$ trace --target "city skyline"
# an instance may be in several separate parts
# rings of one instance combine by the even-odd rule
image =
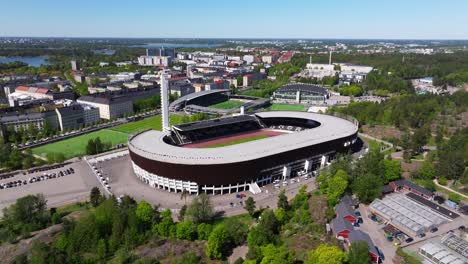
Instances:
[[[15,1],[2,6],[3,14],[0,18],[0,36],[37,37],[142,38],[217,38],[262,39],[266,38],[277,39],[432,39],[436,40],[451,39],[468,39],[468,31],[464,27],[468,22],[468,18],[464,12],[468,7],[468,2],[459,0],[450,1],[450,3],[435,1],[412,1],[408,3],[401,0],[376,4],[372,1],[364,0],[350,2],[334,1],[311,3],[304,1],[284,4],[280,1],[267,1],[263,0],[252,2],[242,0],[234,3],[219,3],[211,0],[202,2],[182,1],[175,3],[156,3],[149,1],[140,1],[138,5],[123,1],[101,1],[96,3],[86,0],[78,4],[51,0],[38,2],[32,1]]]

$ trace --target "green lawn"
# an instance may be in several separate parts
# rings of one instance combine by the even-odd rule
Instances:
[[[230,109],[239,107],[243,105],[244,103],[244,102],[232,100],[228,100],[228,101],[223,102],[209,106],[210,108],[221,109]]]
[[[305,111],[307,110],[304,105],[298,104],[273,104],[270,106],[270,110],[273,111]]]
[[[105,129],[90,133],[67,139],[38,147],[32,149],[33,153],[41,156],[46,157],[48,152],[63,153],[67,159],[82,156],[86,154],[86,146],[89,139],[94,139],[100,136],[101,142],[110,142],[114,145],[119,144],[126,144],[128,140],[128,136],[137,132],[150,129],[161,130],[161,115],[151,117],[114,127],[109,129]],[[171,115],[170,120],[171,124],[180,124],[182,121],[182,116],[175,115]]]
[[[160,131],[162,126],[161,121],[161,115],[151,117],[147,118],[137,121],[125,124],[111,128],[111,130],[128,134],[132,134],[141,131],[151,129]],[[182,120],[182,116],[176,115],[171,115],[170,117],[170,121],[171,125],[181,124]]]
[[[86,154],[86,146],[89,139],[100,137],[101,141],[105,142],[109,142],[113,145],[124,143],[125,144],[128,139],[128,134],[116,131],[106,129],[86,134],[56,142],[37,147],[32,149],[33,153],[41,156],[46,157],[48,152],[62,153],[65,155],[66,159],[68,159],[79,156],[82,156]]]
[[[261,139],[268,138],[268,136],[264,135],[256,135],[258,136],[253,136],[253,137],[236,140],[231,141],[227,142],[219,143],[207,146],[205,147],[208,148],[215,148],[228,146],[232,145],[239,144],[247,142]]]

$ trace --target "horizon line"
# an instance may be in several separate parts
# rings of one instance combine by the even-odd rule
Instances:
[[[343,37],[342,38],[336,37],[323,37],[319,38],[305,37],[265,37],[261,38],[253,37],[234,37],[230,38],[226,37],[106,37],[84,36],[0,36],[0,38],[51,38],[49,39],[58,38],[81,39],[166,39],[205,40],[203,39],[210,40],[404,40],[409,41],[414,40],[421,41],[419,40],[428,41],[468,41],[468,38],[406,38],[365,38]]]

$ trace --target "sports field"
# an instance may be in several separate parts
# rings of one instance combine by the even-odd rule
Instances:
[[[47,156],[47,153],[63,153],[67,159],[75,157],[82,156],[86,154],[86,146],[89,139],[94,139],[100,136],[101,142],[111,142],[112,145],[121,144],[125,144],[128,139],[128,134],[120,132],[107,129],[103,129],[98,131],[86,134],[56,142],[37,147],[32,149],[33,154],[39,155],[45,157]]]
[[[206,148],[215,148],[222,147],[239,144],[247,142],[261,139],[268,138],[268,136],[264,135],[256,135],[258,136],[253,136],[248,138],[240,139],[227,142],[219,143],[206,146]]]
[[[304,105],[298,104],[273,104],[270,106],[270,110],[273,111],[306,111],[306,109]]]
[[[210,108],[221,109],[230,109],[239,107],[243,105],[244,103],[244,102],[232,100],[228,100],[228,101],[223,102],[209,106]]]
[[[212,139],[201,142],[190,144],[185,145],[184,147],[191,148],[215,148],[222,147],[239,144],[251,141],[258,140],[266,138],[281,135],[285,133],[277,131],[270,130],[256,130],[258,131],[249,132],[223,137]]]
[[[132,134],[141,131],[151,129],[160,131],[162,126],[161,121],[161,115],[146,118],[138,121],[132,122],[111,128],[110,129],[114,131],[123,132],[123,133]],[[170,117],[170,121],[171,125],[181,124],[182,120],[182,116],[176,115],[171,115]]]
[[[82,156],[86,154],[86,146],[89,139],[94,139],[100,136],[101,142],[111,142],[112,145],[121,144],[126,144],[128,140],[128,136],[137,132],[150,129],[161,130],[161,116],[159,115],[122,125],[107,129],[105,129],[71,138],[48,144],[34,148],[32,150],[34,154],[46,157],[48,153],[63,153],[67,159]],[[171,124],[178,124],[182,122],[182,116],[172,115],[170,117]]]

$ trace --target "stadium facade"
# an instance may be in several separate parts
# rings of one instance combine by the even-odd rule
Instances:
[[[262,112],[250,115],[242,115],[208,120],[175,126],[169,131],[163,132],[151,130],[139,133],[131,137],[128,144],[132,165],[136,176],[153,187],[173,192],[187,190],[192,194],[203,192],[210,194],[223,194],[248,190],[252,191],[259,190],[259,186],[271,183],[276,180],[284,180],[298,176],[302,173],[315,171],[329,162],[339,153],[349,152],[355,145],[357,140],[358,126],[357,121],[333,116],[303,112],[276,111],[278,112]],[[212,148],[203,148],[187,147],[198,142],[206,142],[251,133],[257,133],[257,131],[277,131],[279,135],[227,146]]]
[[[273,95],[275,102],[284,103],[310,104],[323,103],[329,96],[328,90],[320,86],[311,84],[297,83],[289,83],[276,90]]]

